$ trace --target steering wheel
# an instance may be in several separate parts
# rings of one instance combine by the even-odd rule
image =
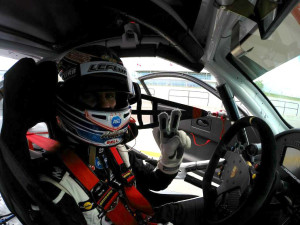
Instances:
[[[262,119],[255,117],[244,117],[233,124],[224,135],[217,147],[209,163],[203,179],[204,209],[207,223],[212,224],[244,224],[257,213],[267,198],[272,186],[275,176],[277,160],[276,155],[276,148],[274,136],[269,126]],[[257,129],[262,145],[262,154],[259,168],[259,172],[256,178],[251,172],[253,168],[250,163],[243,158],[240,150],[229,148],[228,146],[233,137],[244,128],[251,126]],[[225,158],[225,163],[220,173],[220,177],[222,182],[218,188],[214,187],[211,183],[220,158]]]

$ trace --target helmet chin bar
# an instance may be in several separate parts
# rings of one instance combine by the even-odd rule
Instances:
[[[87,110],[86,109],[84,113],[86,118],[91,122],[109,131],[117,131],[121,129],[124,125],[128,123],[130,118],[131,112],[131,108],[130,106],[124,108],[120,110],[114,111],[108,110],[110,111],[105,111]]]
[[[124,136],[128,129],[128,126],[131,114],[131,107],[129,106],[123,108],[118,110],[110,111],[112,110],[105,111],[87,110],[83,111],[76,108],[68,104],[60,98],[56,98],[58,99],[58,106],[57,110],[58,114],[58,122],[59,126],[69,134],[81,141],[94,145],[103,147],[107,147],[114,146],[121,143],[124,139]]]
[[[101,147],[109,147],[114,146],[121,143],[124,139],[123,135],[127,132],[128,128],[128,124],[122,129],[118,131],[110,132],[111,131],[103,132],[103,134],[98,133],[100,134],[93,133],[76,126],[72,124],[69,124],[60,120],[59,125],[64,131],[76,139],[84,142],[90,144]]]

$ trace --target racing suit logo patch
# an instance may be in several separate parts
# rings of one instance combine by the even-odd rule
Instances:
[[[98,157],[96,157],[95,160],[95,167],[98,169],[103,169],[103,167]]]
[[[93,203],[89,201],[84,201],[86,202],[79,202],[79,207],[81,210],[82,211],[88,211],[94,208],[93,206],[94,204]]]
[[[236,174],[238,170],[239,169],[235,166],[234,166],[231,172],[230,178],[236,177],[235,176]]]

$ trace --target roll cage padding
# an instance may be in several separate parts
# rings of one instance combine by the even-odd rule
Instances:
[[[133,82],[133,86],[135,94],[132,98],[129,98],[129,102],[131,106],[132,105],[138,102],[139,100],[140,102],[141,96],[141,90],[139,84],[135,82]]]

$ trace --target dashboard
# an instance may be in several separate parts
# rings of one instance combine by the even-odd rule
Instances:
[[[292,129],[287,131],[283,132],[276,136],[275,137],[277,148],[277,158],[279,163],[278,168],[279,174],[281,179],[289,183],[293,183],[298,184],[300,185],[300,129]]]

